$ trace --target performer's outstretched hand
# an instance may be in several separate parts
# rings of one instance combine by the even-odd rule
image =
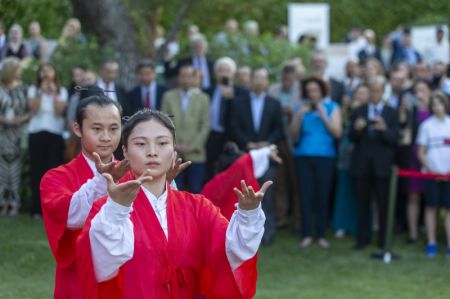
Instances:
[[[263,198],[265,193],[268,189],[273,183],[272,181],[266,181],[258,192],[254,191],[252,186],[247,186],[244,180],[241,180],[241,184],[242,192],[237,188],[233,189],[237,196],[238,196],[238,200],[239,208],[243,210],[251,210],[256,209],[259,205]]]
[[[177,158],[175,162],[173,167],[171,168],[167,174],[167,180],[170,182],[172,182],[178,175],[192,164],[191,160],[183,163],[181,158]]]
[[[117,203],[126,206],[131,206],[131,205],[135,199],[141,185],[146,182],[151,181],[153,178],[149,174],[151,170],[146,170],[141,176],[134,180],[127,181],[123,183],[116,184],[112,176],[108,173],[104,173],[103,175],[106,179],[108,184],[107,189],[109,197]]]
[[[270,145],[271,152],[270,155],[270,159],[277,163],[278,164],[282,164],[283,161],[279,155],[278,147],[274,144]]]
[[[125,174],[129,169],[129,164],[128,160],[125,159],[119,162],[120,163],[115,163],[115,161],[112,161],[108,163],[103,163],[98,153],[94,152],[91,154],[93,154],[95,161],[95,165],[98,172],[102,174],[107,173],[109,173],[112,177],[114,181],[117,181],[125,175]]]

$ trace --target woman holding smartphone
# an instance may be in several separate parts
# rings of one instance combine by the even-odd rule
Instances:
[[[295,116],[290,126],[290,130],[295,143],[294,152],[295,167],[297,171],[302,217],[303,240],[300,245],[301,249],[308,247],[313,243],[313,216],[315,216],[317,231],[318,243],[321,248],[329,248],[330,245],[326,238],[326,233],[328,218],[328,205],[335,168],[335,160],[336,156],[335,139],[340,138],[342,134],[342,120],[341,111],[337,103],[327,99],[328,91],[326,83],[321,78],[311,77],[302,81],[302,95],[308,101]]]

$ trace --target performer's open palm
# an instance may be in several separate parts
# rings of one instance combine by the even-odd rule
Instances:
[[[263,199],[265,193],[268,189],[273,183],[272,181],[266,181],[262,186],[259,191],[255,192],[252,186],[247,186],[244,180],[241,180],[241,191],[237,188],[233,189],[237,196],[238,196],[238,200],[239,208],[243,210],[252,210],[257,208]]]
[[[114,181],[117,181],[125,175],[125,174],[129,169],[129,164],[128,160],[125,159],[119,162],[120,163],[115,163],[115,161],[112,161],[108,163],[103,163],[98,153],[94,152],[93,153],[95,165],[98,172],[102,174],[107,173],[111,174],[111,177],[112,175]]]
[[[149,174],[151,170],[146,170],[142,175],[134,180],[127,181],[123,183],[115,183],[112,176],[108,173],[103,174],[107,181],[107,189],[109,197],[117,203],[126,206],[131,206],[136,197],[140,187],[144,183],[150,181],[153,179]]]
[[[172,182],[178,175],[192,164],[192,162],[191,161],[187,161],[183,163],[181,158],[177,158],[172,168],[168,171],[167,176],[167,180],[170,182]]]

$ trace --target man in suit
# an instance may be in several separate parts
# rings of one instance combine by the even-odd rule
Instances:
[[[183,160],[192,162],[189,168],[176,178],[177,187],[181,190],[186,190],[193,193],[200,193],[204,179],[206,155],[205,147],[207,138],[209,133],[210,116],[209,111],[209,97],[197,88],[192,88],[194,77],[194,70],[192,66],[188,65],[184,65],[179,69],[178,82],[179,87],[164,94],[162,103],[161,110],[173,116],[173,121],[177,130],[177,141],[176,150]]]
[[[206,38],[202,34],[198,33],[192,36],[190,40],[191,56],[189,57],[183,58],[178,61],[166,61],[164,65],[165,69],[164,75],[166,79],[170,81],[176,77],[178,73],[179,68],[184,65],[191,65],[202,73],[202,89],[205,90],[211,87],[213,83],[213,62],[207,58],[208,44]]]
[[[231,132],[234,140],[242,150],[248,151],[253,149],[257,149],[272,144],[277,144],[284,136],[283,132],[282,115],[280,102],[266,94],[266,90],[268,86],[268,73],[266,69],[261,68],[254,70],[252,78],[252,88],[251,92],[241,99],[233,101],[231,120]],[[265,231],[262,242],[266,245],[270,245],[272,243],[276,228],[276,223],[274,215],[274,200],[273,191],[268,191],[265,195],[262,206],[266,216]],[[276,173],[276,165],[270,165],[268,170],[258,181],[261,183],[268,180],[274,180]]]
[[[223,150],[225,143],[231,139],[230,132],[230,113],[233,100],[241,98],[244,92],[244,90],[234,84],[234,79],[236,71],[236,64],[230,57],[222,57],[215,62],[214,67],[215,78],[217,83],[205,91],[210,96],[210,131],[207,143],[207,153],[206,180],[209,180],[216,173],[216,162]]]
[[[385,83],[384,77],[374,77],[368,83],[370,91],[370,99],[369,104],[360,107],[352,113],[351,122],[351,126],[349,136],[354,145],[350,169],[350,173],[354,178],[358,203],[359,218],[358,223],[357,242],[355,246],[356,251],[362,249],[370,243],[371,221],[371,199],[375,196],[377,204],[380,228],[378,238],[378,247],[382,250],[384,249],[386,232],[387,210],[389,187],[389,178],[391,174],[392,167],[395,162],[395,153],[399,135],[398,113],[382,101]]]
[[[404,28],[402,34],[395,36],[394,37],[392,42],[393,46],[393,51],[391,64],[393,65],[398,62],[405,62],[411,67],[415,65],[422,60],[422,57],[412,45],[410,29],[408,28]]]
[[[101,88],[105,90],[105,95],[115,101],[119,102],[122,107],[123,111],[122,115],[125,116],[131,115],[130,106],[127,95],[126,91],[123,87],[116,83],[119,73],[119,65],[117,61],[111,60],[105,60],[101,65],[99,73],[99,77],[96,85]]]
[[[368,29],[364,31],[364,35],[367,41],[367,43],[365,47],[361,49],[358,53],[358,57],[361,64],[363,64],[368,60],[366,59],[373,58],[371,57],[378,59],[381,63],[381,54],[379,49],[376,45],[376,36],[374,31],[370,29]]]
[[[322,79],[329,84],[330,90],[330,99],[342,105],[342,101],[345,94],[345,87],[342,82],[331,77],[326,73],[327,64],[327,60],[326,56],[323,52],[319,51],[315,51],[312,56],[312,71],[313,75],[317,77]]]
[[[160,110],[163,94],[167,91],[166,87],[157,83],[155,79],[154,63],[150,60],[143,60],[136,66],[136,73],[138,78],[139,84],[129,91],[128,96],[131,110],[131,114],[132,114],[141,109],[146,108],[157,110]]]

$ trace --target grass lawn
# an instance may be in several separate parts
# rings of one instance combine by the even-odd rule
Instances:
[[[364,251],[355,253],[350,249],[354,243],[351,238],[332,240],[332,248],[324,251],[315,245],[308,249],[301,251],[297,248],[298,238],[287,231],[281,231],[272,247],[260,249],[258,290],[255,299],[298,298],[305,299],[312,298],[355,299],[424,298],[450,298],[450,261],[443,256],[443,246],[440,247],[441,255],[432,260],[422,257],[422,245],[403,245],[403,239],[397,237],[396,252],[401,255],[401,259],[387,265],[379,261],[369,258],[374,248],[369,248]],[[0,217],[0,299],[18,298],[27,299],[52,298],[55,264],[49,248],[41,220],[34,220],[27,216],[14,217]]]

